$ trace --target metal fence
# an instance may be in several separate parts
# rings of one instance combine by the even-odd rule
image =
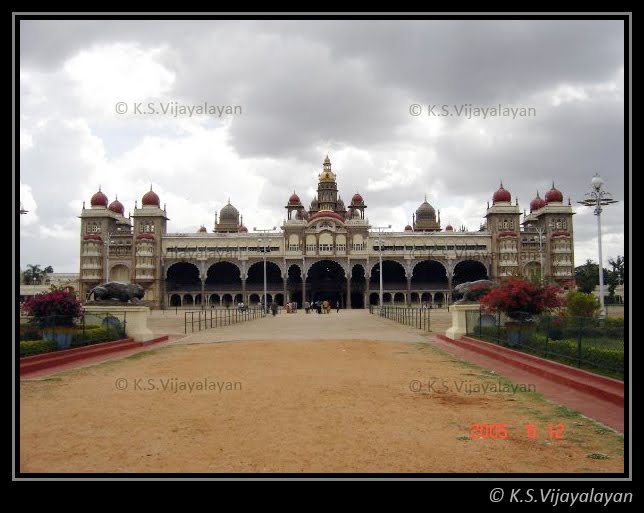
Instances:
[[[127,312],[121,312],[99,313],[91,313],[85,312],[77,318],[67,316],[27,317],[20,317],[19,338],[20,343],[28,342],[28,344],[21,344],[21,355],[27,355],[36,352],[43,352],[85,346],[98,343],[118,340],[126,338]]]
[[[501,313],[489,314],[482,310],[466,312],[466,327],[467,335],[539,356],[623,379],[624,371],[624,322],[620,319],[604,319],[581,317],[541,315],[533,317],[531,321],[516,321]]]
[[[209,309],[189,311],[184,312],[184,333],[206,330],[207,329],[226,326],[267,316],[265,312],[262,308],[247,308],[243,309],[235,308],[226,308],[222,309]]]
[[[430,314],[431,310],[427,308],[421,308],[386,306],[380,307],[376,305],[369,305],[369,313],[398,322],[402,324],[420,329],[426,331],[431,331],[431,318]]]

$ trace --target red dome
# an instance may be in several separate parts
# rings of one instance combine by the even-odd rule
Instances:
[[[556,189],[553,182],[552,188],[546,193],[545,197],[545,201],[548,203],[553,203],[551,202],[559,203],[563,202],[563,196],[562,192]]]
[[[102,192],[99,186],[99,191],[94,194],[91,198],[90,202],[92,207],[93,206],[100,206],[107,207],[108,205],[108,200],[107,196],[103,193]]]
[[[102,237],[100,235],[96,234],[88,234],[83,237],[84,240],[89,240],[102,241]]]
[[[248,233],[248,229],[244,226],[242,225],[239,230],[239,233]]]
[[[198,233],[207,233],[207,229],[206,227],[202,225],[198,230]]]
[[[115,199],[108,207],[108,209],[118,214],[123,215],[124,215],[124,207],[122,203],[117,199]]]
[[[344,223],[344,218],[339,214],[335,212],[331,211],[321,211],[314,214],[310,217],[309,222],[319,218],[326,217],[331,217],[340,221]]]
[[[413,227],[409,224],[405,226],[404,231],[413,231]]]
[[[363,197],[358,193],[355,193],[352,198],[352,199],[351,203],[355,205],[364,203]]]
[[[530,212],[535,211],[533,210],[538,210],[546,206],[546,202],[544,199],[540,198],[539,194],[537,192],[537,196],[530,202]]]
[[[493,204],[499,202],[511,202],[511,196],[510,192],[503,187],[502,183],[501,182],[500,188],[494,193],[493,198]]]
[[[453,226],[450,224],[448,224],[445,229],[447,231],[453,231]]]
[[[288,203],[291,204],[300,204],[300,199],[298,195],[294,192],[289,198]]]
[[[137,240],[154,240],[155,238],[153,234],[151,233],[141,233],[136,236]]]
[[[159,207],[160,205],[160,199],[158,195],[151,188],[142,198],[142,205],[147,206],[155,206]]]

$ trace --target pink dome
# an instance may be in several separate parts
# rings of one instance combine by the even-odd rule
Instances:
[[[123,215],[124,215],[124,207],[122,203],[116,198],[113,202],[109,204],[108,209],[118,214]]]
[[[509,191],[504,188],[502,183],[501,182],[500,188],[494,193],[493,198],[493,204],[499,202],[511,202],[511,195]]]
[[[91,206],[100,206],[107,207],[108,205],[108,199],[106,195],[101,191],[100,186],[99,189],[91,198],[90,202]]]
[[[248,229],[246,227],[242,225],[239,229],[239,233],[248,233]]]
[[[453,226],[450,224],[448,224],[445,229],[447,231],[453,231]]]
[[[142,205],[147,206],[155,206],[160,207],[160,199],[158,195],[150,188],[150,192],[149,190],[142,198]]]
[[[207,233],[207,229],[206,227],[202,225],[198,230],[198,233]]]
[[[413,227],[409,224],[405,226],[404,231],[413,231]]]
[[[556,189],[553,182],[552,188],[546,193],[545,197],[545,201],[548,203],[559,203],[563,202],[563,196],[562,192]]]
[[[530,212],[541,209],[542,208],[546,205],[546,201],[540,197],[538,192],[537,195],[530,203]]]
[[[364,203],[363,197],[358,193],[355,193],[352,198],[351,203],[353,205],[359,205]]]
[[[298,195],[294,192],[289,198],[288,203],[291,204],[300,204],[300,199]]]

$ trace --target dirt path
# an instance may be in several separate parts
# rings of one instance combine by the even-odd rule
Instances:
[[[67,372],[42,380],[21,382],[20,468],[24,472],[499,472],[623,472],[623,437],[569,410],[543,400],[538,394],[495,390],[506,383],[492,373],[460,361],[427,345],[428,335],[363,314],[350,313],[326,316],[284,315],[194,335],[150,353],[140,353],[125,359]],[[472,424],[507,424],[508,439],[477,438],[490,429],[481,427],[471,439]],[[550,422],[555,430],[564,434],[560,441],[547,435]],[[535,440],[527,439],[529,423],[538,428]]]

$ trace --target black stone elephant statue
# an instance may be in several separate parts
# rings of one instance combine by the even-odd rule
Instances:
[[[145,291],[141,285],[131,283],[115,282],[107,282],[93,288],[88,295],[88,299],[94,298],[95,301],[117,300],[123,302],[136,302],[144,297]]]

